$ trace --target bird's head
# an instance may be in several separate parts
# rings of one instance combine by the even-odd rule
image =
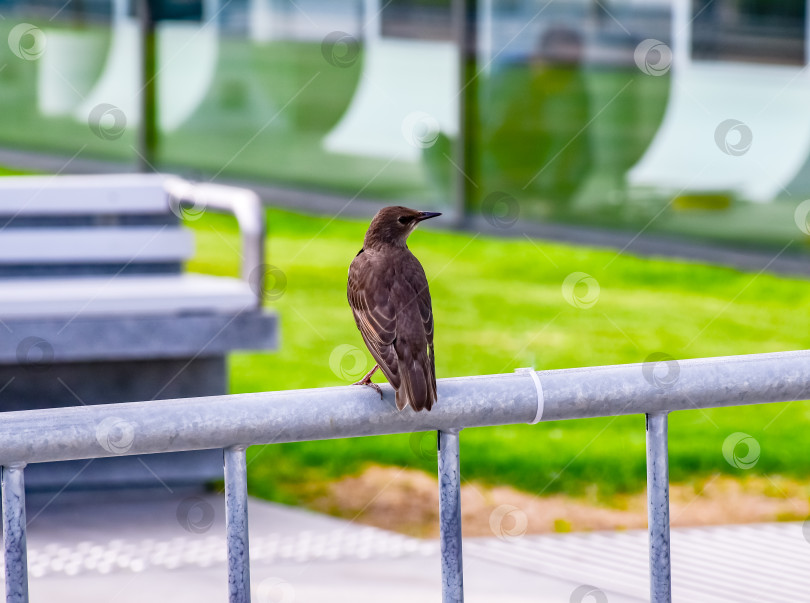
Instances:
[[[404,246],[409,235],[422,221],[442,215],[441,213],[420,211],[399,206],[390,206],[382,209],[376,214],[371,223],[365,237],[364,247],[369,248],[382,245],[399,245]]]

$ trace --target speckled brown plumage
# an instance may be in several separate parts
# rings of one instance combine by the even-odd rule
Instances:
[[[422,266],[406,245],[407,237],[421,221],[441,214],[422,212],[398,206],[381,209],[372,221],[366,234],[363,247],[351,263],[348,278],[348,298],[356,323],[365,343],[387,380],[396,391],[396,405],[401,410],[408,404],[415,410],[430,410],[436,400],[436,387],[433,336],[434,328],[431,300],[427,280]],[[372,386],[369,373],[360,383]]]

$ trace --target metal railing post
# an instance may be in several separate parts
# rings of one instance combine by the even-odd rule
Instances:
[[[250,571],[248,529],[246,456],[246,447],[231,447],[224,449],[224,467],[226,506],[226,519],[228,574],[229,603],[250,603]]]
[[[2,505],[6,603],[28,603],[28,597],[27,552],[24,471],[25,464],[21,463],[2,467]]]
[[[440,497],[440,538],[442,573],[442,603],[463,603],[462,537],[461,530],[460,471],[459,430],[439,430],[438,435],[438,466]]]
[[[650,591],[651,603],[669,603],[671,599],[670,521],[669,516],[668,433],[668,421],[666,412],[646,414],[648,511],[650,576]]]

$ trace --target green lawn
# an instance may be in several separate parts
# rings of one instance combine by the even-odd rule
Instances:
[[[410,247],[422,261],[430,280],[436,319],[436,366],[439,377],[500,373],[531,365],[546,369],[644,361],[653,352],[666,352],[677,359],[802,349],[810,346],[810,282],[678,261],[617,256],[617,252],[551,243],[422,230],[411,236]],[[288,282],[283,296],[268,304],[281,315],[281,347],[273,354],[234,354],[230,362],[233,393],[343,385],[356,374],[349,359],[335,373],[333,351],[342,344],[364,348],[347,306],[345,292],[347,267],[360,246],[367,221],[321,218],[274,210],[269,211],[269,261],[283,271]],[[595,483],[601,498],[645,487],[644,418],[637,416],[465,430],[462,436],[464,478],[492,484],[509,484],[529,492],[580,494]],[[774,473],[803,478],[810,472],[805,435],[810,425],[810,408],[804,401],[790,404],[673,413],[670,420],[671,476],[677,482],[717,472],[739,475]],[[415,467],[434,473],[435,461],[426,453],[431,435],[404,435],[251,447],[248,485],[253,494],[286,502],[302,502],[315,485],[374,463]],[[237,231],[230,219],[207,215],[192,224],[198,235],[198,254],[190,269],[218,274],[237,275]],[[754,468],[746,471],[728,465],[722,454],[723,439],[738,430],[753,435],[761,445],[761,457]],[[564,301],[560,286],[567,275],[578,270],[596,277],[602,289],[597,304],[588,309],[577,309]]]

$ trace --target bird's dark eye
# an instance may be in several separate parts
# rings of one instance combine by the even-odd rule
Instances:
[[[403,216],[398,219],[398,221],[402,224],[407,224],[411,222],[414,218],[413,216]]]

